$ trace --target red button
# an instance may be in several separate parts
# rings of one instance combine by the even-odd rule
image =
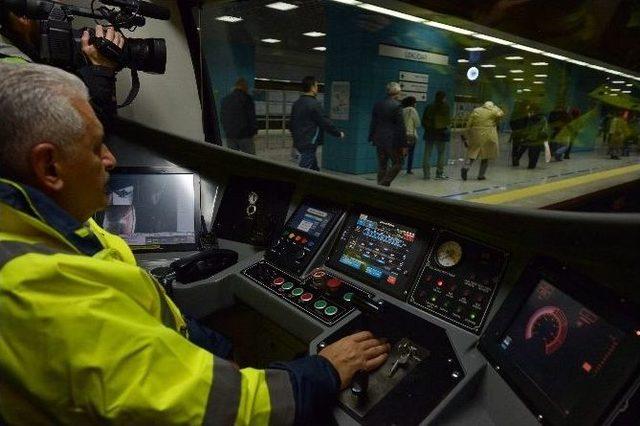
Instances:
[[[393,276],[389,276],[387,279],[388,284],[393,285],[397,284],[396,283],[396,277]]]
[[[437,282],[436,283],[438,287],[442,287],[444,283],[443,280],[437,280]]]
[[[332,278],[327,281],[327,286],[331,291],[336,290],[342,285],[342,281],[336,278]]]
[[[278,277],[273,280],[273,285],[277,286],[281,286],[285,281],[286,280],[282,277]]]
[[[302,238],[301,241],[302,244],[306,244],[307,241],[309,241],[305,238]]]
[[[313,295],[314,294],[306,292],[308,293],[305,293],[300,296],[300,300],[304,302],[308,302],[312,300],[313,299]]]
[[[302,237],[298,236],[296,236],[295,239],[295,241],[300,241]]]

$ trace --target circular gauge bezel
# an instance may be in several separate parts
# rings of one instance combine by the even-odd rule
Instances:
[[[435,260],[438,265],[444,268],[452,268],[456,266],[461,262],[463,256],[463,252],[462,245],[458,241],[452,240],[447,240],[439,245],[436,250],[435,255]],[[447,258],[455,261],[449,265],[443,264],[440,258],[440,254],[443,249],[448,246],[453,246],[454,250],[460,255],[456,258],[452,258],[449,254],[449,252],[446,253]]]

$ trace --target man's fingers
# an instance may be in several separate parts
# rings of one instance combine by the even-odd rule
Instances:
[[[369,331],[363,331],[356,333],[351,336],[352,339],[357,342],[361,342],[369,339],[373,337],[373,334]]]
[[[125,41],[124,37],[121,33],[117,32],[116,33],[115,39],[114,41],[116,45],[120,48],[122,48],[124,45]],[[117,39],[117,43],[116,41]]]
[[[108,27],[105,35],[105,39],[109,40],[109,41],[113,42],[115,34],[115,32],[114,28],[110,26],[111,27]]]
[[[374,370],[379,367],[387,360],[388,356],[388,352],[386,352],[366,361],[364,367],[365,371],[370,371]]]
[[[386,346],[386,340],[382,339],[374,338],[372,338],[361,342],[361,346],[363,350],[367,350],[373,347],[380,346]]]
[[[367,360],[374,359],[380,355],[389,352],[390,348],[391,347],[387,344],[381,344],[368,348],[364,353]]]
[[[83,51],[87,48],[89,47],[89,37],[90,39],[89,32],[86,30],[85,30],[82,35],[81,39],[81,43]]]
[[[96,25],[95,33],[96,37],[104,37],[104,31],[102,26],[100,25]]]

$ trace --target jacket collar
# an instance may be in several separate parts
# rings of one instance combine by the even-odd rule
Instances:
[[[15,57],[20,58],[28,62],[32,62],[32,59],[25,53],[17,47],[4,35],[0,29],[0,57]]]
[[[58,238],[69,244],[81,253],[92,256],[104,248],[96,236],[83,224],[73,217],[43,193],[33,187],[0,178],[0,203],[5,204],[36,219],[54,230]]]

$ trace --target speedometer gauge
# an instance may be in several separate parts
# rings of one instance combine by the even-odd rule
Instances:
[[[456,265],[460,262],[463,253],[461,245],[455,241],[451,240],[445,242],[438,247],[436,254],[436,259],[439,265],[445,268],[449,268]]]

